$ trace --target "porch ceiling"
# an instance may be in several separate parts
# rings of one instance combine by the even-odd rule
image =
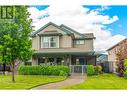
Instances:
[[[96,56],[94,51],[90,51],[92,52],[35,52],[34,55],[79,55],[92,56]]]

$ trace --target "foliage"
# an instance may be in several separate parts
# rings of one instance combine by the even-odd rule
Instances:
[[[94,75],[95,74],[95,70],[93,65],[87,65],[87,75],[90,76]]]
[[[102,74],[102,67],[98,65],[97,66],[89,65],[87,67],[87,75],[90,76],[95,75]]]
[[[125,71],[124,72],[124,78],[126,78],[127,80],[127,70]]]
[[[1,27],[0,32],[0,61],[1,61],[0,63],[9,64],[11,64],[12,70],[12,79],[13,83],[15,81],[14,77],[15,63],[18,61],[26,61],[30,59],[32,54],[31,45],[31,41],[30,37],[32,30],[32,25],[31,27],[32,20],[28,18],[30,14],[29,14],[26,6],[15,6],[14,9],[15,16],[12,22],[4,23],[4,21],[0,23],[0,29]]]
[[[59,76],[67,76],[70,75],[66,73],[68,72],[60,71]]]
[[[0,89],[6,90],[9,89],[7,90],[11,89],[16,90],[17,89],[21,90],[20,89],[24,90],[22,89],[29,89],[39,85],[43,85],[49,83],[55,82],[62,81],[66,79],[66,77],[60,76],[34,76],[30,75],[32,76],[28,75],[30,76],[24,75],[26,76],[22,75],[24,76],[20,75],[16,75],[15,78],[16,76],[16,82],[14,83],[9,80],[11,80],[11,76],[10,75],[6,76],[1,75],[0,78]]]
[[[127,59],[125,59],[124,62],[124,69],[127,70]]]
[[[96,66],[94,66],[95,71],[95,75],[101,74],[102,72],[102,67],[98,65]]]
[[[20,66],[18,70],[18,73],[21,75],[49,75],[64,76],[68,76],[69,74],[69,67],[67,66]]]
[[[124,76],[127,80],[127,59],[125,59],[124,62]]]
[[[126,49],[127,43],[127,39],[126,39],[122,41],[117,45],[115,52],[117,61],[118,69],[119,76],[123,77],[124,75],[124,61],[127,57],[127,47]]]

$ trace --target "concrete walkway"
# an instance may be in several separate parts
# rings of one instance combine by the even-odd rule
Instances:
[[[48,89],[46,90],[51,89],[57,89],[62,88],[68,86],[79,84],[84,81],[85,75],[73,75],[71,76],[67,79],[63,81],[54,83],[52,83],[40,86],[34,88],[31,90],[39,90]]]

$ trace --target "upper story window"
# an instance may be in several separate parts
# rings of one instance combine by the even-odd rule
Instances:
[[[86,42],[83,40],[77,40],[74,42],[78,45],[84,44]]]
[[[42,36],[41,43],[41,48],[59,48],[59,36],[44,36],[43,38]]]

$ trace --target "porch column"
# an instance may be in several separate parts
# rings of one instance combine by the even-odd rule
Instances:
[[[38,65],[38,57],[34,56],[32,58],[32,65]]]
[[[69,55],[67,56],[66,57],[66,63],[67,65],[71,65],[71,56]]]
[[[45,64],[47,64],[47,57],[45,57]]]
[[[54,57],[54,63],[57,64],[57,57]]]
[[[65,56],[63,57],[64,63],[64,65],[67,65],[67,56]]]
[[[71,55],[69,55],[69,65],[72,65],[72,62]]]

